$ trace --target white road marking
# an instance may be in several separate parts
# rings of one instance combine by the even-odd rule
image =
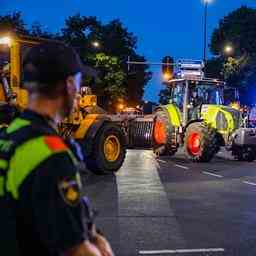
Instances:
[[[226,251],[222,248],[210,248],[206,249],[184,249],[170,250],[166,250],[144,251],[139,251],[139,254],[142,255],[146,255],[163,254],[179,254],[190,253],[207,252],[224,252]]]
[[[243,181],[243,183],[250,185],[256,186],[256,183],[251,182],[247,181]]]
[[[223,176],[212,173],[211,172],[203,171],[204,174],[212,176],[219,178],[223,178]]]
[[[159,161],[155,161],[156,168],[159,169],[161,168],[158,162]]]
[[[157,160],[158,162],[167,163],[167,161],[159,159]]]
[[[176,164],[173,166],[175,166],[179,168],[181,168],[187,170],[190,168],[182,165]]]
[[[153,152],[148,152],[148,158],[146,158],[142,151],[129,151],[121,170],[116,175],[118,208],[117,209],[118,215],[125,218],[118,218],[118,222],[120,233],[120,241],[127,241],[127,233],[132,233],[138,226],[137,222],[143,224],[144,226],[140,233],[141,237],[148,237],[153,241],[159,241],[159,232],[148,232],[152,228],[146,223],[151,223],[150,218],[153,216],[164,216],[164,218],[168,218],[168,223],[165,223],[165,232],[171,240],[165,242],[164,246],[168,248],[168,244],[173,242],[177,243],[177,248],[185,248],[186,244],[178,222],[175,216],[173,208],[170,204],[167,193],[160,178],[158,170],[159,163],[153,158]],[[132,244],[136,244],[138,238],[134,235],[129,242]],[[127,222],[126,217],[133,219],[137,219],[137,221],[132,221],[127,227]],[[131,207],[131,198],[135,198],[132,203],[134,207]],[[175,233],[175,239],[170,237]],[[121,244],[121,249],[124,245],[125,242]],[[158,225],[162,225],[161,220]]]

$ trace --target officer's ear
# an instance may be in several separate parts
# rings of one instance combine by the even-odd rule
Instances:
[[[69,76],[66,81],[67,90],[68,94],[74,95],[75,94],[79,92],[80,91],[81,77],[82,77],[81,73],[78,73],[72,76]]]
[[[76,93],[76,89],[74,84],[74,80],[73,76],[68,76],[67,80],[66,78],[66,83],[65,87],[66,85],[66,90],[69,96],[70,95],[74,95]]]

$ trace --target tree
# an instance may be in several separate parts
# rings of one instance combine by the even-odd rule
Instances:
[[[131,66],[129,71],[128,71],[126,62],[128,55],[132,61],[144,62],[146,61],[145,57],[140,55],[136,52],[137,44],[137,38],[124,27],[120,20],[116,19],[105,25],[102,31],[102,39],[104,43],[104,48],[107,54],[118,56],[121,61],[122,59],[122,69],[124,72],[128,72],[127,77],[124,84],[127,93],[126,97],[130,105],[135,107],[140,104],[143,96],[145,87],[152,77],[152,72],[148,71],[149,67],[148,65],[135,65]]]
[[[223,79],[223,65],[224,61],[223,58],[217,57],[219,58],[214,58],[207,60],[205,70],[205,76],[209,78],[212,78]]]
[[[117,19],[112,21],[104,26],[103,26],[101,38],[104,44],[104,50],[107,54],[117,56],[121,59],[127,59],[127,56],[134,54],[135,54],[135,51],[137,43],[137,38],[124,27],[120,20]]]
[[[57,39],[59,36],[60,35],[51,33],[45,29],[43,27],[39,22],[34,22],[32,25],[30,30],[29,31],[29,35],[35,37],[45,38],[50,39]]]
[[[21,12],[14,12],[14,13],[1,16],[0,17],[0,33],[4,34],[5,33],[13,33],[17,34],[22,35],[37,37],[47,38],[51,39],[56,38],[59,36],[57,34],[53,34],[43,28],[43,26],[38,22],[34,22],[31,27],[28,27],[23,20]]]
[[[13,12],[15,13],[11,14],[0,16],[0,32],[3,33],[7,33],[12,32],[22,34],[29,34],[29,32],[22,18],[21,12]]]
[[[215,63],[219,64],[214,66],[214,60],[212,63],[216,70],[221,73],[220,77],[224,78],[228,85],[239,88],[241,93],[251,94],[247,92],[251,90],[255,91],[256,79],[256,10],[245,6],[242,7],[232,12],[221,20],[218,27],[214,31],[212,35],[210,47],[212,53],[216,56]],[[232,56],[228,57],[225,54],[224,49],[229,43],[233,48],[233,52]]]
[[[77,50],[84,61],[86,61],[86,58],[91,55],[95,55],[97,51],[92,45],[92,41],[97,41],[101,42],[101,35],[102,25],[100,21],[98,21],[96,17],[87,17],[76,14],[78,15],[71,16],[66,19],[64,28],[62,30],[62,40],[73,46]]]
[[[245,54],[255,54],[256,46],[256,10],[245,6],[242,7],[232,12],[221,20],[218,27],[214,31],[212,35],[211,44],[210,43],[211,52],[215,55],[224,55],[223,50],[226,44],[231,44],[234,49],[234,56],[241,56]]]
[[[126,92],[124,87],[122,86],[124,82],[125,77],[125,73],[121,70],[119,61],[117,57],[113,57],[106,55],[103,53],[97,53],[95,59],[95,67],[100,71],[100,75],[98,81],[96,81],[96,90],[98,90],[98,94],[105,94],[110,95],[110,98],[115,99],[116,99],[123,96]]]

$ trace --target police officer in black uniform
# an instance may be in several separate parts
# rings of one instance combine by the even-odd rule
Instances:
[[[1,256],[18,254],[22,256],[35,255],[102,256],[113,256],[110,245],[105,238],[97,233],[94,228],[90,232],[83,222],[84,216],[83,206],[81,202],[81,183],[79,174],[77,170],[77,159],[57,132],[56,124],[71,113],[76,94],[79,90],[81,78],[81,66],[77,54],[70,48],[60,43],[45,43],[32,48],[25,60],[23,65],[24,85],[27,89],[29,94],[29,102],[28,109],[12,122],[0,139],[0,252]]]

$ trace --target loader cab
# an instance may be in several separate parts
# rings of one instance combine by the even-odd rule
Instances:
[[[5,76],[5,78],[9,85],[10,81],[10,50],[9,45],[0,43],[0,84],[4,83],[3,82],[3,76]],[[2,102],[6,100],[6,97],[5,92],[3,86],[0,86],[0,102]]]
[[[224,83],[220,81],[211,79],[175,79],[168,82],[169,87],[170,85],[171,94],[171,98],[170,103],[174,104],[178,108],[181,113],[184,125],[189,121],[195,119],[200,119],[201,109],[202,105],[224,105]]]
[[[0,34],[0,99],[0,103],[3,102],[10,103],[9,100],[11,98],[15,98],[16,105],[22,109],[23,109],[27,106],[28,98],[27,91],[24,89],[22,81],[22,71],[23,69],[22,64],[25,57],[31,48],[34,46],[44,42],[59,42],[55,40],[34,37],[26,36],[18,36],[13,34],[3,35]],[[91,89],[86,86],[82,86],[81,89],[80,96],[81,100],[79,102],[81,108],[96,106],[97,104],[97,99],[96,95],[93,95]]]
[[[18,108],[24,109],[27,105],[28,98],[27,91],[23,88],[22,83],[22,65],[24,58],[31,47],[40,43],[41,39],[34,38],[22,36],[18,36],[14,34],[7,34],[3,35],[0,35],[0,75],[1,73],[0,82],[0,103],[2,104],[6,103],[11,104],[15,104]]]

